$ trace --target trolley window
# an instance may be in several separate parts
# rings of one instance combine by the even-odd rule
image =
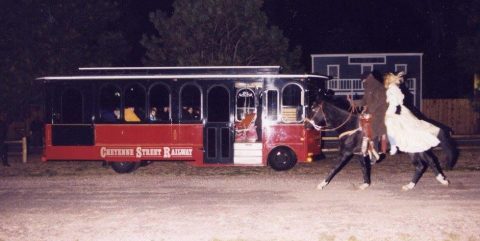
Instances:
[[[61,117],[62,123],[67,124],[78,124],[83,122],[83,102],[84,104],[82,92],[76,89],[70,88],[64,91],[61,98]]]
[[[301,87],[296,84],[290,84],[285,86],[282,92],[282,121],[288,123],[301,121],[303,118],[303,92]]]
[[[255,111],[255,95],[252,89],[242,89],[238,91],[236,99],[236,120],[239,121],[245,118],[245,115],[250,113],[254,113]]]
[[[116,86],[111,84],[107,84],[100,88],[99,108],[100,114],[99,112],[100,122],[110,123],[117,122],[121,117],[121,95],[120,88]]]
[[[132,84],[125,87],[125,99],[124,120],[127,122],[140,122],[145,120],[146,113],[145,108],[146,96],[144,87],[137,83],[136,84]]]
[[[154,85],[150,88],[149,95],[149,109],[148,118],[149,122],[162,122],[171,120],[171,112],[170,114],[171,106],[171,96],[169,88],[165,85],[160,83]]]
[[[270,120],[277,120],[278,116],[278,91],[276,90],[268,90],[267,93],[267,119]]]
[[[187,121],[196,120],[200,120],[202,116],[201,93],[199,87],[190,84],[185,86],[181,90],[181,96],[180,107],[181,105],[180,114],[181,120]]]

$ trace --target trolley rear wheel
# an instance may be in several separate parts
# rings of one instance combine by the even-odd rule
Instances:
[[[123,174],[124,173],[130,173],[137,169],[140,166],[140,162],[112,162],[111,165],[112,168],[115,172]]]

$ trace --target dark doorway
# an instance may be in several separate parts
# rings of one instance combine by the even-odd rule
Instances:
[[[233,144],[232,126],[230,122],[230,104],[231,102],[229,92],[227,88],[220,86],[215,86],[208,91],[207,102],[207,121],[205,127],[205,146],[206,150],[204,159],[206,163],[229,163],[233,162],[232,154]]]

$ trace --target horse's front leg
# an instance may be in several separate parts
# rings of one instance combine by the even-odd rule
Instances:
[[[349,152],[346,152],[341,155],[341,157],[340,162],[333,168],[327,176],[321,183],[317,185],[317,189],[324,189],[338,172],[350,161],[352,156],[353,156],[353,153]]]
[[[363,190],[369,187],[371,183],[371,164],[370,159],[367,154],[366,156],[360,157],[359,156],[358,160],[362,169],[363,179],[364,182],[358,188],[362,190]]]

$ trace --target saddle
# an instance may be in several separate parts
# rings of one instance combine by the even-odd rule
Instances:
[[[376,151],[375,145],[373,141],[374,136],[373,135],[371,120],[372,120],[372,114],[362,113],[360,116],[359,120],[360,124],[360,128],[364,135],[363,136],[362,142],[361,149],[363,155],[366,156],[368,155],[372,163],[374,163],[380,159],[380,154],[379,156],[377,149]]]
[[[372,116],[371,114],[363,113],[360,116],[360,125],[361,129],[366,137],[370,139],[373,139],[373,135],[372,126],[371,122]]]

